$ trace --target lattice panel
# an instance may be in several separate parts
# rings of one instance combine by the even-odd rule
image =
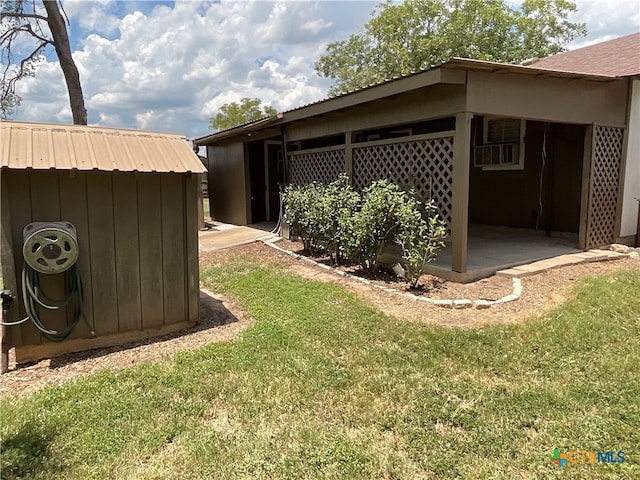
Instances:
[[[615,239],[615,230],[622,152],[623,128],[613,127],[595,126],[591,166],[591,178],[588,211],[587,240],[587,248],[598,247],[613,243]]]
[[[453,136],[378,145],[371,145],[359,147],[354,146],[353,153],[354,185],[361,190],[376,180],[387,179],[404,187],[413,188],[424,199],[433,198],[438,208],[440,216],[450,225],[451,221],[452,198]]]
[[[329,183],[335,180],[339,174],[345,172],[345,151],[343,147],[342,149],[333,149],[309,152],[292,153],[288,155],[288,164],[289,180],[291,184],[298,185],[305,185],[314,182],[325,183]]]

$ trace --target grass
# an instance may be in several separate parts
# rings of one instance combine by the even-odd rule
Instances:
[[[203,213],[205,218],[210,217],[210,199],[208,198],[203,198]]]
[[[25,399],[5,401],[2,410],[2,478],[56,479],[263,478],[640,478],[640,307],[640,272],[629,272],[583,281],[572,300],[540,319],[522,325],[471,330],[426,326],[386,317],[334,285],[304,280],[272,266],[262,266],[252,259],[230,259],[225,265],[202,272],[207,287],[235,297],[257,321],[238,340],[176,355],[174,361],[91,375],[62,387],[46,389]],[[549,461],[555,447],[561,450],[625,450],[626,463],[554,466]]]

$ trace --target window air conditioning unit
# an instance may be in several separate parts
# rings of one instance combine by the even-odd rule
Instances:
[[[489,144],[475,147],[474,162],[474,167],[481,167],[484,169],[500,169],[500,167],[515,166],[519,165],[519,152],[517,143],[503,143],[501,144]]]

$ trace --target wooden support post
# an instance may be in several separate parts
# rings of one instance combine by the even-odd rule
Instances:
[[[203,188],[202,175],[206,174],[194,174],[197,179],[198,184],[197,193],[197,201],[198,229],[201,230],[205,228],[204,212],[203,203]]]
[[[581,182],[581,202],[579,228],[579,249],[588,250],[589,222],[589,208],[590,186],[590,177],[592,157],[593,136],[594,130],[593,124],[585,127],[584,139],[583,160]]]
[[[456,115],[453,160],[451,239],[452,243],[452,271],[461,273],[465,273],[467,268],[467,243],[468,219],[469,182],[471,127],[472,114],[468,112],[463,112]]]
[[[352,144],[352,132],[345,132],[345,172],[348,176],[351,183],[353,185],[353,167]]]
[[[9,345],[5,330],[6,327],[2,324],[0,334],[1,349],[0,356],[0,374],[5,374],[8,370],[8,363]]]

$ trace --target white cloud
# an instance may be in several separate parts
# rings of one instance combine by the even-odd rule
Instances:
[[[316,35],[322,31],[326,29],[331,27],[332,23],[321,19],[316,20],[308,21],[301,26],[302,31],[308,31]]]
[[[94,0],[90,1],[82,0],[63,0],[63,7],[71,23],[79,25],[85,31],[96,32],[102,34],[108,34],[117,30],[120,20],[109,11],[114,8],[115,0]]]
[[[571,21],[587,23],[588,33],[585,38],[577,39],[571,44],[570,48],[580,48],[636,32],[640,29],[640,1],[636,0],[576,0],[578,11],[570,17]]]
[[[323,98],[330,82],[317,76],[312,64],[329,41],[343,38],[366,20],[374,2],[235,2],[180,2],[164,5],[134,4],[104,0],[97,2],[66,0],[64,6],[72,23],[72,37],[79,27],[83,32],[74,55],[81,77],[90,123],[105,125],[180,132],[190,136],[207,134],[208,120],[225,103],[247,97],[257,97],[281,111]],[[19,88],[24,102],[17,116],[22,119],[71,122],[65,85],[56,61],[49,61],[41,67],[36,78],[24,82]]]

